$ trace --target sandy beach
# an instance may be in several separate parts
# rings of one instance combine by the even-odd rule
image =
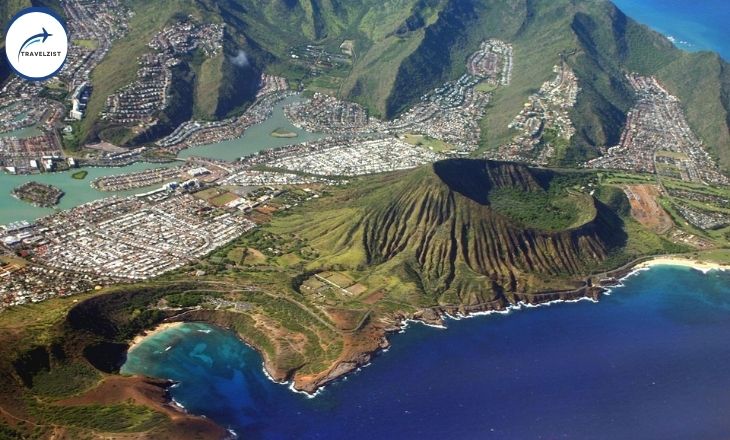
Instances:
[[[153,329],[145,332],[136,336],[132,341],[130,346],[127,352],[130,352],[138,346],[142,342],[147,338],[165,330],[173,328],[179,326],[183,324],[182,322],[174,322],[170,323],[163,323],[159,325]]]
[[[705,272],[712,270],[730,270],[730,265],[722,264],[699,260],[695,260],[683,257],[675,257],[668,256],[664,257],[658,257],[648,261],[638,264],[634,269],[640,269],[660,265],[667,265],[689,267]]]

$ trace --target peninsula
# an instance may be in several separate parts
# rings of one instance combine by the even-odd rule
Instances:
[[[450,317],[506,312],[560,301],[601,300],[602,293],[637,268],[664,263],[696,265],[694,261],[727,261],[730,244],[730,66],[714,53],[683,53],[667,39],[630,19],[608,1],[534,0],[292,0],[268,2],[264,9],[254,0],[187,1],[178,0],[46,0],[42,3],[65,17],[72,40],[66,65],[51,81],[31,82],[0,72],[0,131],[34,125],[41,133],[27,138],[0,137],[0,165],[12,180],[39,173],[38,181],[52,181],[51,172],[63,171],[61,187],[94,189],[86,204],[69,193],[68,208],[40,218],[0,225],[0,437],[31,438],[222,438],[225,429],[174,408],[172,382],[120,374],[128,354],[146,336],[167,328],[185,337],[182,322],[201,322],[228,329],[260,354],[268,377],[308,396],[370,362],[411,319],[442,328]],[[57,188],[32,181],[15,189],[17,197],[40,206],[53,206],[64,193]],[[0,8],[3,23],[30,1],[13,0]],[[208,154],[209,144],[226,149],[227,161],[195,156]],[[90,167],[122,167],[142,161],[160,164],[101,171]]]

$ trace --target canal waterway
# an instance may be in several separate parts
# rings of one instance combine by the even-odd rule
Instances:
[[[129,195],[149,191],[151,187],[141,188],[120,192],[102,192],[91,187],[89,182],[99,177],[130,173],[163,166],[172,166],[177,164],[137,163],[125,167],[107,168],[97,167],[84,169],[89,175],[83,180],[72,179],[71,175],[78,170],[30,175],[12,175],[0,172],[0,225],[22,220],[31,221],[59,210],[69,209],[84,203],[113,195]],[[322,134],[312,133],[296,128],[286,116],[282,107],[301,99],[301,96],[292,96],[281,101],[274,108],[271,115],[264,121],[247,129],[240,138],[190,148],[182,151],[178,157],[183,158],[194,156],[232,161],[249,154],[264,150],[322,138]],[[66,193],[56,208],[38,208],[17,199],[11,195],[12,189],[29,181],[33,181],[56,186]],[[270,135],[276,129],[297,133],[297,138],[278,138]],[[3,134],[24,137],[32,136],[36,128],[27,128]]]

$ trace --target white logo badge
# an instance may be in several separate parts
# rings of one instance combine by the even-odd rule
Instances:
[[[50,78],[60,71],[66,59],[68,51],[68,36],[62,20],[52,11],[46,8],[27,8],[16,15],[12,20],[9,25],[5,41],[7,59],[10,65],[18,75],[29,80],[44,80]]]

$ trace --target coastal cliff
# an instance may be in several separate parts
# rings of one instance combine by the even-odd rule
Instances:
[[[588,275],[602,267],[610,256],[621,252],[627,240],[622,220],[611,208],[579,188],[582,180],[515,164],[461,159],[444,161],[412,171],[394,173],[334,193],[327,200],[279,219],[246,243],[279,243],[280,237],[294,237],[315,256],[306,266],[296,265],[299,271],[283,294],[281,286],[256,271],[237,277],[235,283],[244,283],[247,275],[257,280],[245,297],[246,311],[197,309],[184,311],[167,320],[209,322],[232,330],[262,355],[267,373],[276,382],[292,382],[295,389],[310,393],[371,361],[374,354],[389,346],[388,333],[399,331],[410,320],[418,320],[430,325],[443,326],[445,317],[504,311],[526,305],[583,299],[597,300],[602,289],[593,285]],[[514,212],[493,203],[506,191],[536,205],[536,217],[516,217]],[[296,326],[281,314],[286,307],[293,307],[287,314],[299,316]]]
[[[101,375],[115,378],[126,359],[131,340],[165,322],[207,322],[230,330],[261,354],[266,373],[276,382],[289,383],[292,389],[310,394],[369,363],[390,346],[389,337],[414,321],[443,328],[447,318],[508,311],[558,301],[597,300],[602,290],[600,281],[612,277],[607,271],[635,259],[636,238],[625,223],[631,221],[615,198],[624,194],[602,189],[592,175],[533,169],[521,165],[480,160],[454,159],[415,169],[363,178],[352,184],[328,189],[322,197],[278,214],[265,224],[190,266],[149,282],[116,286],[67,306],[49,331],[33,348],[7,356],[15,360],[7,384],[26,393],[35,393],[39,383],[68,384],[73,393],[92,392]],[[140,401],[151,413],[132,407],[119,408],[131,429],[140,429],[161,413],[172,418],[163,395],[163,406]],[[661,253],[665,248],[660,238],[651,243],[642,235],[642,253]],[[221,432],[206,422],[184,419],[207,432]],[[90,380],[77,383],[67,380],[70,373]]]

